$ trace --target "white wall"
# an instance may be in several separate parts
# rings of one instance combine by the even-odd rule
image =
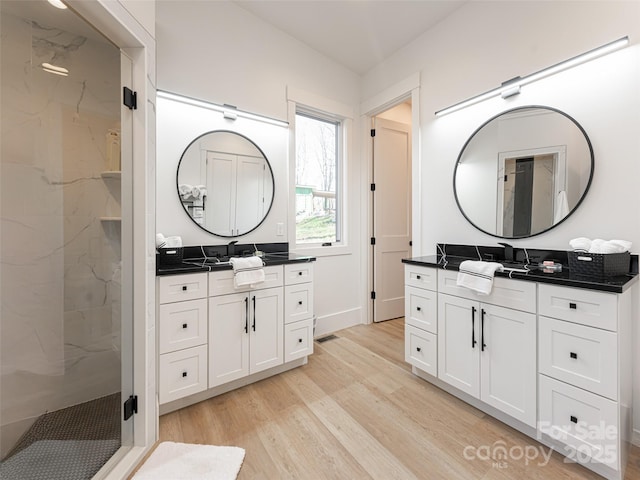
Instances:
[[[497,239],[480,232],[467,223],[456,206],[452,186],[454,164],[466,139],[487,119],[509,108],[532,104],[553,106],[569,114],[584,127],[593,145],[595,158],[595,172],[591,189],[582,205],[567,221],[547,233],[528,239],[511,241],[514,245],[566,249],[570,239],[579,236],[595,238],[624,238],[633,241],[636,251],[640,251],[639,196],[637,182],[640,172],[640,145],[638,133],[640,129],[640,24],[640,2],[469,2],[445,20],[368,73],[363,80],[363,99],[368,99],[416,71],[421,71],[421,145],[423,197],[421,201],[422,222],[422,252],[434,253],[436,242],[495,244]],[[434,116],[435,111],[495,87],[515,76],[528,74],[616,39],[628,34],[632,44],[625,49],[524,87],[520,95],[504,100],[499,97],[440,118]],[[640,436],[640,372],[635,371],[634,423],[637,442]],[[640,351],[640,338],[636,327],[636,352]]]
[[[219,104],[232,104],[243,110],[287,121],[287,89],[302,90],[320,98],[352,107],[357,121],[357,106],[359,102],[359,76],[230,2],[174,1],[157,2],[156,19],[158,89],[168,91]],[[319,256],[315,268],[315,311],[318,316],[316,335],[346,327],[362,321],[362,301],[361,256],[357,244],[362,243],[358,219],[360,215],[359,169],[357,154],[350,160],[347,218],[353,219],[349,226],[351,249],[349,253],[338,256]],[[181,211],[173,209],[174,217],[163,215],[158,207],[158,227],[173,229],[161,233],[186,236],[187,243],[220,244],[229,241],[202,232],[197,234],[191,221],[185,222]],[[158,148],[158,205],[166,201],[165,196],[177,196],[174,183],[169,186],[168,176],[172,166],[178,159],[167,158]],[[292,172],[279,170],[276,177],[276,199],[289,194],[284,176]],[[289,160],[285,150],[284,158],[267,154],[272,165],[286,165]],[[264,236],[265,241],[287,241],[272,237],[271,227],[265,227]],[[280,218],[283,209],[274,208],[267,223]],[[158,134],[159,141],[173,143],[175,139]],[[285,232],[290,231],[288,217],[284,214]],[[354,134],[354,152],[358,151],[357,139]],[[254,235],[251,240],[259,242],[264,240]],[[358,125],[354,125],[353,132],[360,131]],[[241,243],[248,237],[238,237]]]

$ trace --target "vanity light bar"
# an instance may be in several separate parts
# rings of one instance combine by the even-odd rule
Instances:
[[[625,46],[629,43],[629,37],[625,36],[616,40],[566,60],[523,77],[517,77],[505,82],[500,86],[491,90],[435,112],[435,116],[442,116],[448,114],[493,97],[500,95],[504,98],[517,94],[521,86],[528,84],[561,71],[578,65],[612,52]]]
[[[289,123],[272,118],[239,110],[230,105],[219,105],[204,101],[164,91],[158,90],[156,94],[158,98],[163,98],[215,111],[222,113],[224,117],[230,120],[234,120],[238,117],[260,121],[277,126],[288,127]]]

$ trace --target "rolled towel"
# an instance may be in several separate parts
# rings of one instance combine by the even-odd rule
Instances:
[[[156,236],[156,248],[162,248],[166,246],[166,239],[162,233],[157,233]]]
[[[201,191],[199,187],[198,186],[194,186],[191,191],[191,196],[195,199],[200,199],[201,197]]]
[[[592,241],[589,239],[584,237],[578,237],[580,238],[571,239],[569,243],[573,250],[578,250],[589,251],[591,247]]]
[[[199,190],[200,194],[200,198],[207,196],[207,189],[206,185],[198,185],[194,187]]]
[[[265,278],[264,265],[262,259],[256,256],[243,258],[239,257],[233,257],[229,260],[232,266],[234,273],[234,284],[236,288],[248,285],[253,286],[259,283],[264,282]]]
[[[610,243],[618,246],[622,248],[622,250],[620,253],[631,251],[632,243],[632,242],[624,240],[619,240],[613,239],[615,240],[610,240]]]
[[[175,248],[182,247],[182,241],[180,236],[173,236],[169,237],[166,237],[166,247],[169,248]]]
[[[592,241],[590,249],[587,251],[590,253],[595,253],[597,254],[608,253],[602,250],[606,242],[602,239],[596,239]]]
[[[191,195],[191,192],[193,188],[193,186],[188,184],[180,184],[178,187],[179,192],[180,196],[185,197],[185,198]]]
[[[457,279],[457,285],[462,286],[474,291],[479,294],[483,295],[487,295],[491,293],[493,282],[495,272],[503,268],[502,264],[495,262],[488,262],[467,260],[460,263]]]

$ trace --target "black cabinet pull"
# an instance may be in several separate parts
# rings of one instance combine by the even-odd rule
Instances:
[[[300,270],[298,273],[299,276],[302,276],[303,274],[302,270],[301,272]]]
[[[570,415],[570,420],[572,423],[576,423],[577,425],[578,421],[577,417],[572,415],[571,417]]]
[[[187,377],[187,372],[185,371],[182,372],[182,377],[185,378],[183,377]]]
[[[252,329],[255,333],[256,329],[256,299],[255,294],[252,298],[253,310],[253,318]]]
[[[484,327],[485,313],[486,313],[484,309],[481,309],[481,351],[485,351],[483,350],[488,346],[485,344],[484,337]]]
[[[475,338],[475,318],[476,308],[474,307],[473,306],[471,311],[472,313],[472,348],[475,348],[477,342]]]
[[[182,286],[182,291],[187,291],[187,286],[185,285]]]
[[[302,343],[303,341],[303,340],[301,337],[299,340],[299,343]]]
[[[418,275],[416,276],[417,280],[421,280],[421,275]]]
[[[418,313],[419,312],[421,311],[421,307],[419,305],[417,308]]]
[[[421,352],[421,347],[418,347],[416,348],[417,352]]]
[[[185,329],[189,326],[188,325],[187,323],[183,323],[182,326],[183,329]]]
[[[577,353],[573,352],[570,352],[570,358],[575,359],[579,358],[578,357]]]
[[[302,301],[298,301],[298,305],[302,305],[304,303]]]
[[[572,309],[577,309],[577,304],[572,302],[569,303],[569,308]]]
[[[248,297],[245,297],[244,301],[245,303],[245,328],[244,326],[245,333],[248,333],[248,318],[249,312],[248,301]]]

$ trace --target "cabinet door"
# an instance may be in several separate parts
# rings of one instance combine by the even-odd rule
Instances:
[[[481,400],[532,427],[536,428],[536,316],[532,314],[492,305],[480,304],[480,326]]]
[[[438,378],[467,393],[476,397],[480,395],[479,381],[480,381],[479,361],[480,345],[478,336],[480,315],[478,303],[467,299],[440,294],[438,300]]]
[[[243,293],[211,297],[209,301],[209,388],[214,387],[245,376],[249,374],[249,336],[248,332],[251,320],[250,315],[249,294]]]
[[[283,291],[281,287],[250,292],[250,325],[249,329],[250,337],[250,365],[249,370],[251,374],[283,364],[284,351],[283,338],[284,330]]]

